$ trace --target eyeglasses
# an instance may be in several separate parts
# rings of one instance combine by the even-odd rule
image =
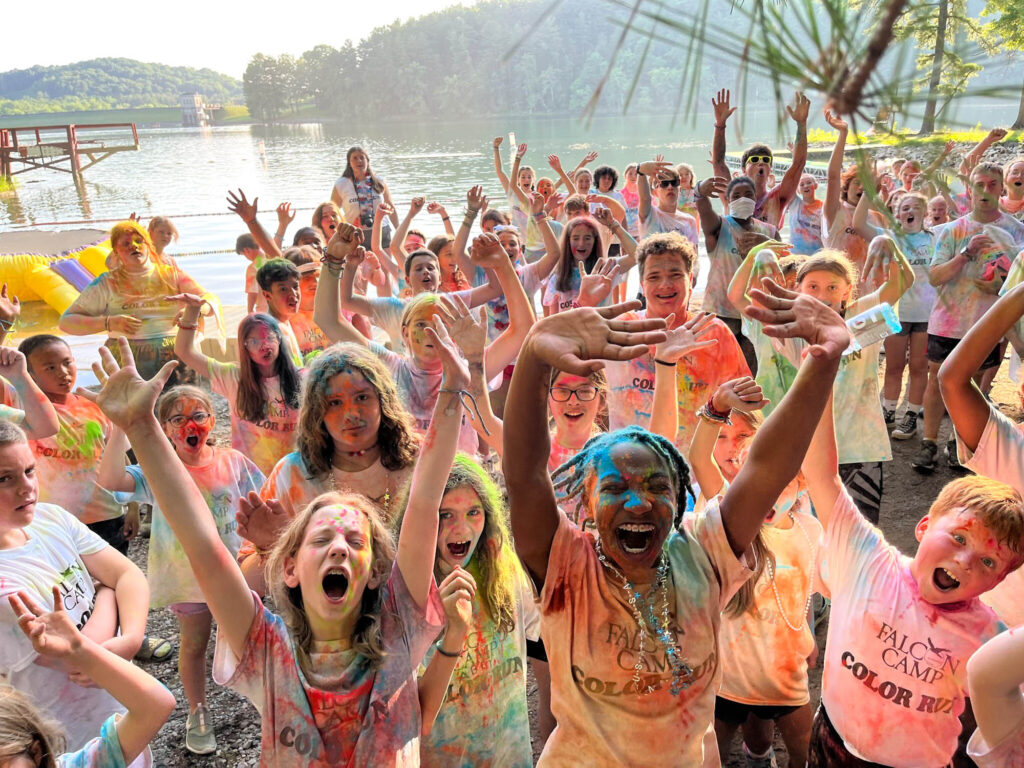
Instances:
[[[557,402],[568,402],[574,394],[579,402],[585,402],[593,401],[598,393],[598,388],[591,386],[583,386],[575,390],[563,387],[552,387],[550,390],[550,395],[553,400]]]
[[[773,165],[773,157],[769,155],[752,155],[747,158],[746,163],[749,164],[754,164],[763,163],[769,165]]]
[[[680,186],[680,179],[667,179],[661,181],[659,185],[662,188],[672,188]]]
[[[245,340],[244,344],[247,349],[254,350],[259,350],[265,345],[276,347],[280,344],[279,340],[276,337],[263,339],[257,338],[252,338]]]
[[[203,411],[198,411],[188,415],[181,414],[173,416],[165,421],[175,427],[181,427],[190,421],[194,422],[197,425],[203,425],[211,418],[211,414]]]

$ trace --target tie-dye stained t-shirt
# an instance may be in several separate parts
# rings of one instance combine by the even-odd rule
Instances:
[[[751,341],[756,354],[758,371],[755,380],[762,389],[763,396],[770,403],[761,410],[766,418],[778,405],[795,380],[798,369],[776,346],[772,338],[765,335],[761,323],[744,315],[741,319],[742,332],[747,339]]]
[[[117,716],[111,715],[102,725],[99,736],[91,740],[80,750],[59,755],[56,759],[57,768],[125,768],[125,761],[122,747],[117,734],[116,723]]]
[[[123,502],[136,501],[153,505],[153,517],[148,553],[147,579],[150,585],[150,604],[153,609],[183,602],[205,602],[205,598],[197,583],[185,551],[156,502],[149,483],[138,465],[130,465],[125,469],[135,482],[134,492],[116,494]],[[234,556],[238,553],[242,540],[238,534],[235,516],[238,511],[238,500],[252,492],[259,492],[265,478],[256,465],[236,450],[214,447],[209,461],[198,466],[184,465],[200,491],[215,522],[221,540]]]
[[[96,482],[97,471],[112,425],[96,404],[75,394],[70,394],[64,404],[52,403],[59,421],[59,431],[55,436],[30,442],[36,458],[36,470],[39,481],[39,500],[57,505],[70,512],[87,525],[121,517],[124,513],[122,505]]]
[[[441,387],[442,373],[440,368],[435,372],[419,368],[410,358],[392,352],[380,344],[370,342],[369,348],[382,361],[391,373],[403,404],[412,416],[417,430],[423,435],[427,432]],[[458,449],[473,456],[478,451],[479,443],[477,434],[464,411],[460,431]]]
[[[262,499],[278,499],[290,517],[294,517],[317,496],[328,491],[355,492],[363,495],[380,507],[386,519],[390,519],[392,510],[398,495],[411,477],[412,466],[402,470],[388,470],[378,460],[362,471],[348,472],[335,468],[330,476],[312,478],[299,452],[295,451],[282,458],[269,474],[260,492]]]
[[[680,359],[677,364],[678,428],[675,444],[684,454],[688,451],[699,410],[709,399],[720,384],[742,376],[749,376],[750,372],[735,337],[722,321],[713,319],[709,325],[710,330],[701,339],[716,339],[716,344],[695,350]],[[623,362],[609,361],[605,368],[609,388],[608,403],[610,429],[614,430],[633,425],[648,427],[653,407],[655,364],[652,354],[648,353],[632,360]],[[622,314],[620,320],[641,319],[647,316],[645,312]]]
[[[420,607],[412,597],[396,563],[382,592],[380,636],[385,655],[382,665],[375,670],[357,651],[338,651],[329,644],[314,644],[311,655],[314,670],[325,668],[334,683],[329,691],[313,685],[299,667],[294,646],[283,619],[264,607],[256,593],[252,594],[256,612],[240,659],[219,636],[216,647],[213,674],[216,682],[230,686],[253,703],[261,715],[261,766],[280,768],[361,766],[414,768],[420,765],[420,735],[422,723],[415,672],[445,621],[437,586],[432,582],[426,605]]]
[[[864,268],[869,243],[857,233],[853,226],[854,207],[845,202],[840,204],[835,219],[830,221],[827,217],[823,215],[823,222],[826,229],[825,247],[843,251],[860,272]],[[869,215],[868,223],[877,226],[882,226],[885,220],[873,210]]]
[[[222,363],[209,358],[207,374],[213,391],[228,399],[231,416],[231,441],[232,447],[253,461],[264,475],[269,474],[280,459],[294,450],[299,411],[288,406],[281,393],[279,377],[262,378],[261,384],[266,400],[266,418],[257,423],[244,419],[238,411],[237,404],[240,376],[238,363]]]
[[[169,264],[151,264],[151,269],[145,274],[128,274],[122,269],[116,269],[102,274],[86,287],[67,311],[68,314],[82,314],[94,317],[129,315],[143,321],[140,330],[129,337],[135,339],[152,339],[173,336],[175,332],[174,320],[180,308],[179,302],[167,300],[167,296],[182,293],[189,293],[205,297],[205,291],[197,282],[180,270]],[[111,330],[108,335],[113,338],[125,335]]]
[[[875,227],[876,235],[885,235],[893,239],[912,267],[915,275],[915,282],[900,298],[896,307],[899,319],[902,323],[917,322],[928,322],[936,299],[937,289],[931,285],[929,278],[929,270],[935,250],[937,235],[935,230],[925,230],[915,233],[907,233]]]
[[[649,637],[646,643],[645,666],[640,672],[642,687],[654,686],[651,693],[641,693],[632,678],[637,660],[638,626],[620,582],[599,562],[594,539],[561,515],[552,543],[541,599],[542,633],[550,665],[552,709],[558,723],[541,756],[538,766],[584,765],[601,767],[717,765],[717,755],[704,753],[715,746],[703,738],[713,722],[715,696],[720,680],[718,634],[723,606],[751,573],[732,551],[716,503],[700,519],[688,521],[684,533],[671,532],[662,549],[669,562],[668,596],[671,628],[677,639],[677,651],[693,671],[684,678],[689,686],[673,694],[670,660],[661,643]]]
[[[822,683],[822,703],[847,748],[858,758],[899,768],[946,767],[956,750],[967,691],[966,667],[969,657],[997,632],[998,622],[993,612],[976,598],[958,607],[938,606],[923,600],[910,567],[911,560],[888,543],[881,532],[862,516],[846,490],[841,488],[825,532],[821,578],[832,599]]]
[[[967,746],[967,754],[976,764],[980,768],[1024,768],[1024,721],[1023,721],[997,745],[989,745],[982,736],[980,730],[975,730]]]
[[[309,362],[321,351],[332,344],[313,319],[311,311],[305,312],[301,310],[290,319],[289,323],[298,343],[300,352],[305,362]]]
[[[931,266],[935,267],[950,261],[964,250],[975,235],[990,235],[996,246],[976,259],[966,263],[957,275],[937,287],[937,296],[929,321],[928,333],[947,338],[962,339],[973,324],[997,301],[997,296],[981,291],[972,280],[982,278],[987,266],[1004,258],[1007,270],[1024,244],[1024,224],[1004,213],[994,222],[983,224],[977,221],[969,214],[949,223],[939,236]]]
[[[751,218],[749,230],[743,229],[732,216],[722,216],[715,249],[709,254],[710,266],[702,307],[705,312],[712,312],[721,317],[740,318],[740,313],[728,297],[729,284],[744,260],[750,247],[742,248],[737,244],[737,237],[743,238],[742,233],[752,232],[771,238],[777,237],[777,231],[765,223]]]
[[[801,197],[797,196],[789,205],[786,216],[789,228],[787,241],[793,245],[792,254],[810,255],[822,249],[823,201],[815,199],[810,203],[805,202]]]
[[[482,607],[479,595],[473,601],[473,622],[465,642],[465,649],[452,675],[445,697],[429,735],[424,737],[421,746],[421,764],[427,768],[533,768],[526,690],[526,638],[536,639],[539,615],[524,573],[516,574],[520,583],[516,594],[515,629],[503,633]],[[427,652],[421,671],[429,665],[435,651],[434,646]],[[469,569],[480,584],[481,576],[471,563]]]
[[[765,570],[755,584],[753,605],[740,616],[724,615],[719,635],[723,656],[723,677],[719,695],[731,701],[760,706],[800,706],[809,702],[807,659],[814,649],[815,640],[807,622],[806,611],[809,591],[817,591],[817,559],[822,531],[821,525],[812,514],[795,505],[791,516],[778,514],[774,523],[765,523],[760,532],[774,558],[773,579]]]
[[[645,237],[655,234],[662,233],[677,232],[689,240],[696,248],[698,244],[696,221],[693,216],[679,211],[671,212],[662,211],[652,203],[648,217],[640,221],[639,226],[640,236]]]

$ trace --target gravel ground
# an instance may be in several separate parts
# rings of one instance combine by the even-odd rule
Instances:
[[[203,757],[192,755],[184,749],[184,726],[187,713],[184,694],[177,672],[178,631],[176,618],[167,609],[150,612],[147,630],[151,635],[170,639],[176,650],[166,661],[145,664],[145,668],[163,682],[177,697],[179,705],[152,744],[155,767],[162,768],[185,766],[256,766],[259,761],[260,728],[258,713],[245,699],[209,680],[207,686],[208,705],[216,728],[219,749],[214,755]],[[910,469],[909,460],[919,447],[919,440],[893,441],[893,461],[885,465],[884,490],[881,526],[891,541],[909,554],[917,549],[913,529],[943,485],[958,476],[940,459],[940,468],[932,475],[921,475]],[[1006,378],[1005,363],[992,393],[993,402],[1018,421],[1022,416],[1015,386]],[[226,401],[214,395],[217,423],[214,435],[222,445],[229,442],[229,418]],[[131,545],[130,556],[145,571],[148,540],[139,538]],[[811,671],[811,703],[816,706],[820,695],[820,667]],[[729,768],[745,767],[737,737],[733,750],[725,764]],[[536,704],[536,685],[531,674],[527,679],[532,722]],[[789,763],[781,740],[777,739],[776,747],[780,767]],[[818,637],[819,647],[824,650],[827,621],[819,627]],[[940,436],[942,445],[950,428],[947,418]],[[212,667],[213,645],[211,641],[207,657],[208,668]],[[534,741],[534,757],[539,756],[542,745]]]

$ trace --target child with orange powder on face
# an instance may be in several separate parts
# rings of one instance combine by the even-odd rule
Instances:
[[[1004,165],[1004,193],[1000,198],[1000,206],[1008,214],[1024,222],[1024,155],[1013,158]]]
[[[958,747],[961,719],[968,708],[966,669],[968,659],[999,627],[995,614],[978,599],[1024,562],[1024,498],[1010,486],[982,477],[965,477],[946,484],[916,528],[919,547],[913,559],[904,555],[859,513],[839,476],[831,403],[824,413],[802,467],[816,513],[824,528],[821,580],[833,599],[822,681],[822,702],[813,725],[808,766],[838,768],[883,765],[898,768],[939,768],[949,764]]]
[[[150,608],[169,607],[178,619],[180,638],[178,669],[189,707],[185,727],[184,742],[186,749],[195,754],[210,754],[216,750],[214,727],[206,702],[206,651],[210,636],[212,616],[194,576],[184,549],[157,503],[147,478],[138,464],[125,467],[122,457],[129,444],[119,429],[108,444],[98,471],[98,481],[103,488],[117,493],[124,502],[134,501],[153,504],[153,520],[149,546],[147,575],[150,586]],[[193,386],[184,385],[169,389],[156,401],[155,412],[164,434],[205,501],[223,546],[236,556],[241,543],[235,518],[239,500],[258,490],[265,479],[258,467],[237,450],[212,446],[207,440],[215,424],[212,402],[206,392]]]

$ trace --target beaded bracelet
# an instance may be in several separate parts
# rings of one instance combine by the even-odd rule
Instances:
[[[8,321],[0,319],[0,330],[6,333],[12,330],[15,324],[14,320]]]
[[[198,330],[198,324],[186,324],[178,320],[177,325],[180,329],[185,330],[194,331]]]
[[[698,411],[698,416],[708,422],[719,426],[732,424],[730,417],[731,410],[723,414],[715,410],[710,401]]]

